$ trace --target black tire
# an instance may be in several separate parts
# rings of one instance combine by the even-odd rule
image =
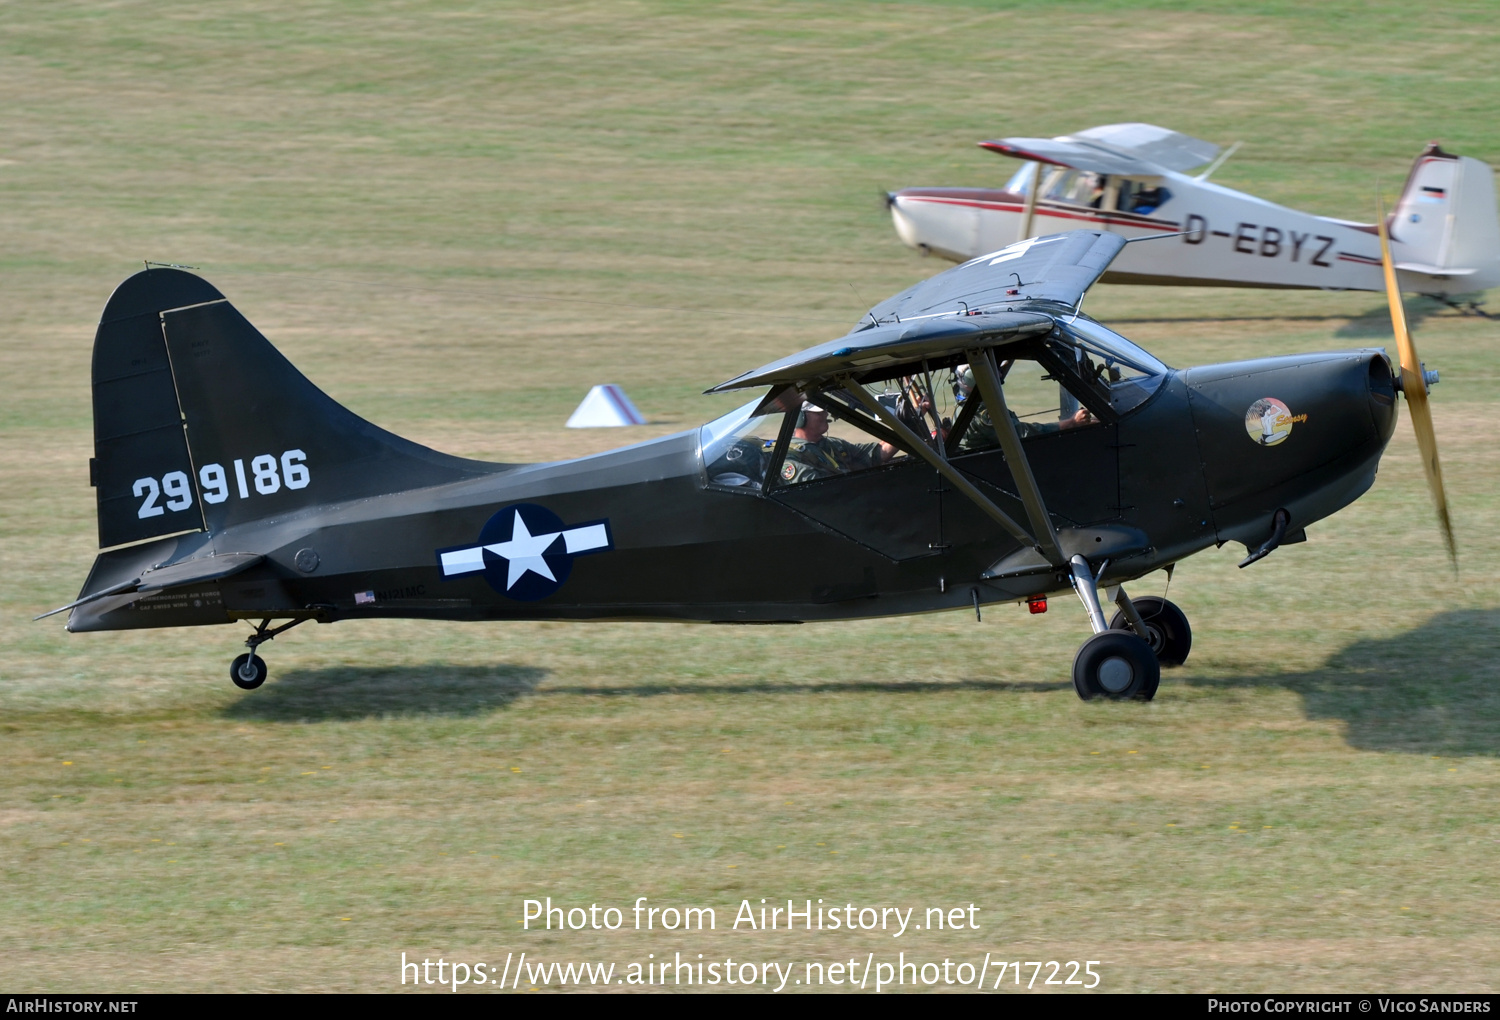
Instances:
[[[1192,633],[1187,618],[1178,606],[1167,600],[1155,597],[1144,597],[1133,601],[1149,632],[1147,640],[1162,667],[1173,667],[1183,665],[1192,647]],[[1118,611],[1109,623],[1112,630],[1133,631],[1123,611]]]
[[[1159,686],[1160,668],[1155,655],[1148,644],[1134,633],[1109,630],[1092,636],[1080,646],[1073,664],[1073,680],[1076,692],[1082,700],[1091,700],[1102,697],[1117,700],[1152,700]]]
[[[262,685],[267,677],[267,667],[261,658],[252,654],[246,653],[235,658],[232,663],[230,673],[231,680],[238,687],[245,690],[253,690]]]

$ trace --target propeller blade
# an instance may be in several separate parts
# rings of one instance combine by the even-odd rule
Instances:
[[[1390,249],[1386,217],[1382,202],[1377,198],[1377,226],[1381,246],[1383,270],[1391,317],[1399,354],[1402,391],[1406,398],[1424,469],[1451,561],[1456,573],[1457,569],[1456,548],[1441,471],[1424,373],[1409,331]]]

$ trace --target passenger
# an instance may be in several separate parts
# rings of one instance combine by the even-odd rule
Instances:
[[[1000,444],[988,407],[981,407],[975,414],[959,443],[960,453],[993,448]],[[1024,439],[1033,436],[1093,424],[1098,421],[1087,408],[1081,407],[1069,418],[1055,423],[1022,421],[1012,412],[1008,412],[1020,438]],[[971,366],[962,363],[955,370],[960,390],[964,400],[974,399],[975,381]]]
[[[897,451],[891,444],[880,442],[858,444],[828,435],[829,416],[826,410],[805,400],[798,415],[796,431],[789,445],[781,473],[783,482],[792,484],[839,475],[876,466],[890,461]]]
[[[1129,211],[1143,215],[1149,214],[1155,211],[1170,197],[1170,192],[1162,186],[1156,186],[1139,190],[1134,197],[1132,206]]]

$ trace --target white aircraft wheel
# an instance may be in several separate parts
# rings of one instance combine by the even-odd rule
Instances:
[[[1073,662],[1073,680],[1076,692],[1081,699],[1108,698],[1114,700],[1152,700],[1159,686],[1160,668],[1156,656],[1147,642],[1133,633],[1109,630],[1091,636],[1080,647]]]

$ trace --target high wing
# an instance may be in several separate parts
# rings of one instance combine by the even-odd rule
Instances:
[[[1105,174],[1153,175],[1168,171],[1183,171],[1211,161],[1219,152],[1218,145],[1144,122],[1100,126],[1076,133],[1049,139],[1020,137],[979,142],[981,147],[1009,156]]]
[[[728,380],[707,392],[718,392],[765,385],[787,385],[844,374],[857,374],[885,365],[930,358],[1051,331],[1053,318],[1040,304],[1057,313],[1074,308],[1123,247],[1127,239],[1107,232],[1080,230],[1022,241],[938,274],[874,306],[855,328],[843,337],[807,349]]]

